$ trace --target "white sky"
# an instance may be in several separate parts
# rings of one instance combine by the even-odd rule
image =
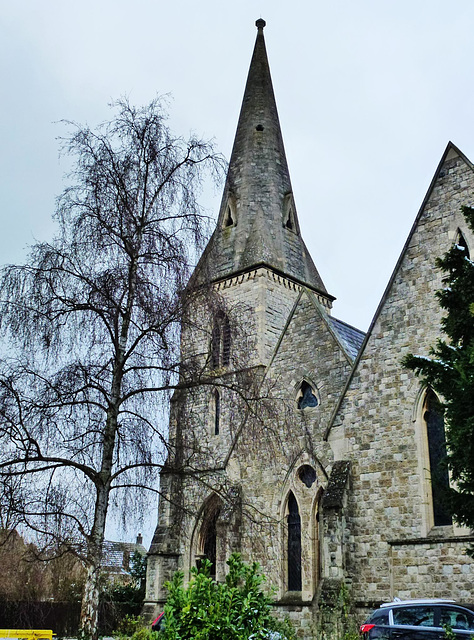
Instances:
[[[57,137],[65,131],[57,122],[63,118],[93,125],[109,117],[108,102],[126,94],[134,104],[146,104],[157,94],[172,93],[171,124],[175,132],[187,135],[191,129],[205,137],[215,137],[220,150],[229,158],[256,31],[255,20],[262,16],[266,21],[265,37],[302,234],[329,292],[337,297],[333,315],[365,330],[369,324],[448,140],[452,140],[469,157],[474,160],[474,80],[474,2],[470,0],[333,0],[327,3],[316,0],[201,1],[113,0],[19,0],[12,2],[3,1],[0,16],[0,128],[2,147],[0,158],[0,212],[1,218],[0,263],[24,261],[26,244],[51,237],[54,202],[63,187],[64,162],[59,163]],[[207,196],[205,202],[216,214],[221,195]]]

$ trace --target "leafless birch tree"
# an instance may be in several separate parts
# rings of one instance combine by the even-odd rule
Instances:
[[[27,265],[6,267],[0,289],[1,327],[4,347],[0,370],[0,470],[3,498],[27,526],[53,544],[67,540],[82,557],[87,571],[81,616],[82,634],[96,639],[101,551],[110,506],[117,494],[130,505],[147,489],[157,488],[157,474],[165,458],[166,423],[162,410],[171,391],[185,383],[179,375],[179,330],[189,296],[181,296],[207,231],[207,221],[196,201],[205,172],[219,174],[223,163],[210,142],[174,137],[166,124],[162,101],[156,100],[144,109],[135,109],[124,100],[116,104],[117,116],[94,131],[75,125],[72,133],[64,142],[64,150],[74,160],[69,186],[59,198],[56,214],[59,231],[53,242],[34,245]]]

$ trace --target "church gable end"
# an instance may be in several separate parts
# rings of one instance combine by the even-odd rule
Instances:
[[[464,555],[465,542],[454,542],[459,530],[452,526],[436,526],[449,523],[445,516],[435,518],[432,492],[427,425],[421,408],[423,404],[420,380],[401,366],[402,357],[409,352],[426,356],[440,334],[441,312],[434,292],[442,286],[441,275],[435,264],[436,258],[444,254],[458,237],[458,229],[462,228],[468,243],[472,245],[472,233],[465,228],[460,206],[474,203],[474,175],[471,163],[450,143],[444,155],[371,326],[365,346],[359,357],[328,437],[334,449],[345,450],[353,466],[353,487],[349,503],[351,535],[355,537],[355,548],[350,557],[355,599],[362,603],[372,600],[388,600],[394,597],[418,597],[421,589],[424,597],[464,597],[466,576],[471,574],[471,560]],[[440,550],[450,540],[449,563],[459,568],[441,590],[438,576],[443,575],[443,562],[432,565]],[[415,579],[407,574],[407,565],[416,567]],[[370,549],[370,563],[362,561]],[[429,563],[431,567],[428,579],[425,568]],[[401,564],[395,559],[404,556]],[[421,547],[426,555],[422,561]],[[379,542],[374,546],[374,535]]]

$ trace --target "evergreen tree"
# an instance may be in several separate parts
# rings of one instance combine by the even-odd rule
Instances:
[[[431,348],[429,358],[410,354],[403,360],[403,364],[417,373],[441,398],[445,421],[447,452],[447,462],[451,475],[452,482],[447,491],[451,514],[458,523],[474,529],[474,266],[464,242],[457,243],[441,258],[437,259],[436,264],[444,272],[443,283],[444,287],[436,293],[440,306],[446,313],[442,321],[442,330],[446,337],[437,341],[436,346]],[[463,213],[470,228],[474,231],[474,208],[463,206]]]
[[[126,584],[116,584],[109,587],[104,594],[104,598],[114,603],[117,615],[120,619],[126,616],[138,616],[142,609],[145,596],[146,580],[146,572],[147,558],[136,550],[131,557],[129,573],[131,578],[130,582]]]

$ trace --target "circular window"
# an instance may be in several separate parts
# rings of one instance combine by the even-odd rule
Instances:
[[[309,465],[303,465],[298,471],[298,476],[302,483],[306,485],[309,489],[314,483],[316,479],[316,472],[314,468]]]

